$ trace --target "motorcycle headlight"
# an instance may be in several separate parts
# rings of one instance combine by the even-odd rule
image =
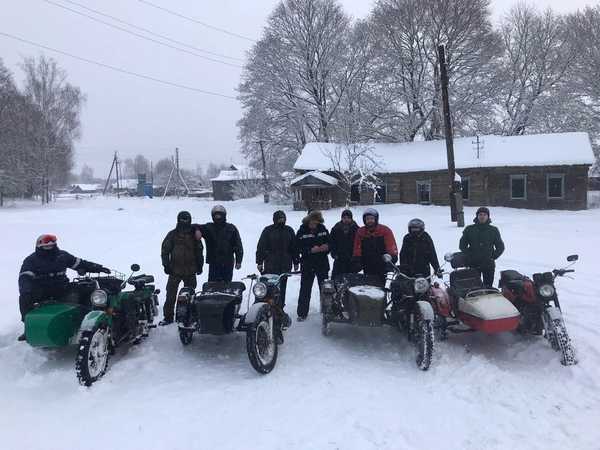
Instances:
[[[427,279],[423,278],[417,278],[414,283],[414,285],[415,293],[420,294],[427,292],[429,288],[429,283]]]
[[[100,290],[95,290],[91,295],[91,301],[94,306],[99,307],[105,307],[107,304],[108,298],[107,294],[104,290],[98,289]]]
[[[538,290],[540,295],[547,298],[552,297],[555,293],[555,288],[549,284],[545,284],[540,286]]]
[[[256,298],[261,299],[265,297],[267,293],[267,285],[261,282],[259,282],[254,285],[253,289],[253,293]]]

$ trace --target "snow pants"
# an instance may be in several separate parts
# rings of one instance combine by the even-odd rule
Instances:
[[[166,289],[166,300],[163,306],[163,315],[165,320],[172,321],[174,317],[174,314],[176,299],[180,283],[183,282],[184,286],[195,289],[197,285],[196,275],[179,275],[171,274],[168,278]]]
[[[308,315],[310,303],[312,289],[315,277],[316,277],[320,288],[322,283],[328,276],[328,272],[318,271],[311,267],[305,268],[303,266],[301,276],[300,292],[298,300],[297,313],[298,317],[304,318]]]

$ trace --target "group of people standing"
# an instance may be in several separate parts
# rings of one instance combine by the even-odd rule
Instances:
[[[333,258],[332,278],[361,271],[366,275],[383,278],[387,272],[383,256],[387,254],[395,264],[399,260],[401,271],[410,276],[428,276],[432,270],[440,273],[440,265],[432,238],[425,230],[425,223],[419,219],[410,220],[399,252],[392,229],[379,223],[379,214],[374,208],[367,208],[362,215],[362,227],[354,221],[352,211],[347,209],[342,212],[340,221],[328,232],[321,211],[309,211],[296,233],[287,223],[284,211],[275,211],[272,224],[263,229],[257,245],[256,254],[257,269],[262,273],[280,274],[300,269],[301,279],[297,310],[297,319],[302,322],[308,315],[312,288],[316,277],[319,286],[329,276],[330,268],[329,255]],[[182,282],[185,287],[196,288],[197,276],[204,272],[204,246],[206,246],[206,262],[209,266],[208,281],[230,283],[233,277],[233,271],[241,268],[243,256],[243,245],[238,229],[227,221],[227,214],[224,206],[218,205],[211,209],[212,221],[205,224],[193,224],[191,214],[185,211],[178,213],[176,227],[167,234],[161,245],[161,258],[164,271],[168,276],[162,326],[173,322],[178,287]],[[35,252],[25,259],[19,274],[19,301],[22,320],[35,304],[49,297],[57,299],[69,294],[66,268],[86,272],[111,272],[106,267],[76,257],[58,248],[56,235],[44,234],[37,239]],[[480,270],[485,286],[492,287],[496,261],[505,249],[498,229],[491,225],[489,208],[478,208],[473,224],[464,229],[459,249],[466,254],[470,266]],[[281,287],[281,307],[285,305],[285,279]]]

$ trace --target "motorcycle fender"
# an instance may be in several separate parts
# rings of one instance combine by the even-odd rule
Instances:
[[[434,319],[434,314],[433,309],[431,306],[431,304],[425,301],[417,301],[417,306],[424,320],[428,320],[433,321]]]
[[[90,331],[98,324],[104,322],[109,322],[109,316],[103,311],[99,310],[95,310],[88,313],[84,318],[81,324],[80,331]]]
[[[555,307],[550,307],[546,309],[546,312],[551,320],[562,320],[562,315],[561,310]]]
[[[264,303],[253,303],[255,304],[251,305],[245,317],[244,322],[245,324],[249,326],[254,325],[258,315],[259,311],[264,307],[268,307],[268,305]]]

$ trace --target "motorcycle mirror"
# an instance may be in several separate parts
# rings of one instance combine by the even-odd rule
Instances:
[[[392,262],[392,258],[391,255],[387,254],[384,254],[382,257],[383,261],[386,263],[390,263]]]
[[[578,261],[578,254],[568,255],[567,260],[569,262],[573,262]]]
[[[131,271],[136,272],[140,270],[140,268],[139,264],[132,264],[130,268],[131,268]]]
[[[444,260],[447,262],[451,262],[453,258],[453,253],[446,253],[444,256]]]

